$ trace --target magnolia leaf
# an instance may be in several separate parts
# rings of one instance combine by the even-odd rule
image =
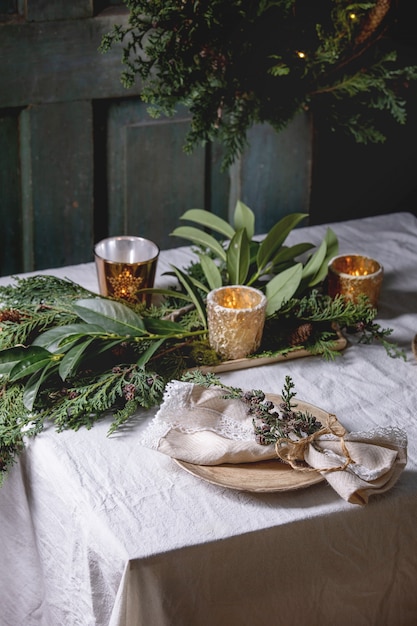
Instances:
[[[245,228],[241,228],[232,239],[227,250],[227,268],[229,275],[229,280],[230,284],[244,284],[248,273],[250,261],[250,253],[249,240]]]
[[[93,324],[79,323],[58,326],[47,330],[34,339],[32,346],[40,346],[47,349],[51,352],[61,349],[68,350],[73,343],[78,341],[83,335],[101,335],[105,334],[105,330],[101,327]]]
[[[31,354],[35,354],[37,352],[40,354],[44,355],[45,351],[41,348],[37,348],[20,346],[16,346],[11,348],[0,351],[0,374],[4,374],[8,375],[16,364],[20,362],[26,358]]]
[[[146,334],[145,327],[143,320],[140,316],[127,306],[121,303],[101,298],[90,298],[78,300],[74,303],[73,307],[78,316],[85,322],[102,327],[106,332],[126,336],[142,336]]]
[[[167,297],[171,297],[181,299],[188,302],[193,302],[192,298],[188,294],[171,289],[159,288],[147,288],[139,290],[144,293],[151,293],[163,295]]]
[[[298,263],[277,275],[267,283],[266,288],[267,303],[266,314],[267,316],[271,315],[276,311],[280,309],[283,304],[293,297],[301,281],[302,275],[302,264]]]
[[[292,260],[311,249],[314,248],[314,245],[309,243],[300,243],[289,247],[283,246],[281,248],[276,255],[271,261],[272,267]]]
[[[74,374],[78,366],[82,359],[83,355],[87,349],[95,339],[95,337],[92,337],[76,345],[70,350],[65,355],[61,361],[59,367],[59,374],[63,381],[64,381],[70,376]],[[89,357],[93,355],[89,352]]]
[[[44,368],[33,373],[25,386],[23,394],[23,404],[28,411],[32,411],[37,396],[42,383],[56,371],[57,365],[55,361],[50,361]]]
[[[161,319],[148,317],[144,321],[148,332],[155,335],[168,335],[175,336],[184,332],[184,328],[179,324],[175,322],[169,320],[165,320]]]
[[[206,293],[208,293],[209,290],[206,285],[202,283],[202,282],[193,276],[187,275],[187,276],[192,283],[197,289],[202,291]]]
[[[319,271],[326,257],[327,245],[325,240],[323,240],[319,247],[306,264],[303,269],[302,281],[309,286],[315,285],[314,278]]]
[[[195,286],[189,276],[179,269],[173,266],[172,267],[174,272],[177,278],[180,283],[184,288],[190,297],[195,306],[205,329],[207,326],[207,322],[204,302],[201,297]]]
[[[223,235],[228,239],[232,238],[235,232],[232,226],[226,221],[220,217],[208,211],[201,209],[190,209],[183,214],[180,218],[182,220],[188,220],[199,224],[204,227],[207,227]]]
[[[10,372],[9,378],[10,382],[14,382],[32,374],[44,368],[52,362],[57,360],[57,357],[47,350],[39,347],[29,347],[22,359],[19,360],[13,367]]]
[[[248,239],[251,240],[255,233],[255,216],[252,210],[246,205],[242,202],[238,201],[235,208],[234,217],[234,224],[236,231],[245,228]]]
[[[326,246],[326,252],[325,257],[320,267],[316,273],[313,279],[309,281],[309,286],[314,286],[322,282],[326,278],[328,271],[328,265],[331,259],[338,254],[339,247],[338,240],[336,235],[332,229],[328,228],[326,232],[325,238]]]
[[[290,232],[307,216],[307,214],[295,213],[286,216],[273,226],[259,247],[257,258],[257,264],[258,270],[264,269],[276,255],[283,242],[284,242]]]
[[[220,271],[218,267],[212,258],[207,255],[201,254],[199,256],[202,269],[209,286],[211,290],[221,287],[223,283],[222,278]]]
[[[218,241],[214,237],[207,233],[194,227],[187,226],[183,226],[175,229],[171,234],[171,236],[177,236],[189,240],[194,244],[208,248],[219,258],[225,261],[226,259],[226,252]]]

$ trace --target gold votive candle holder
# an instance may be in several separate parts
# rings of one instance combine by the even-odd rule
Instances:
[[[383,266],[377,261],[369,257],[357,254],[341,255],[333,258],[329,263],[328,282],[328,294],[333,297],[340,293],[347,299],[357,303],[361,295],[366,295],[373,308],[377,307],[383,276]]]
[[[251,287],[239,285],[232,285],[212,290],[207,297],[207,314],[210,346],[225,360],[233,360],[246,357],[258,349],[261,342],[265,320],[267,298],[261,291]]]
[[[138,293],[140,289],[153,288],[159,252],[159,247],[153,242],[145,238],[133,236],[116,236],[104,239],[95,245],[94,250],[95,261],[100,291],[102,295],[124,300],[134,303],[144,302],[150,304],[150,295]]]

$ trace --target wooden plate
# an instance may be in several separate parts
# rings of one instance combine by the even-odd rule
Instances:
[[[315,471],[302,472],[294,470],[287,464],[275,459],[243,464],[224,464],[212,466],[194,464],[174,459],[177,464],[186,471],[199,478],[216,485],[236,490],[252,492],[275,492],[295,490],[308,487],[323,481],[324,479],[320,473]],[[324,410],[303,401],[297,401],[297,409],[310,412],[324,425],[328,423],[329,414]],[[281,396],[268,393],[267,397],[276,404],[282,401]]]

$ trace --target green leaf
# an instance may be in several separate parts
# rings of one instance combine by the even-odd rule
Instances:
[[[182,271],[178,268],[172,266],[174,272],[177,278],[180,283],[184,288],[190,297],[195,306],[205,329],[207,327],[207,323],[205,307],[204,303],[199,293],[193,284],[189,276]]]
[[[187,302],[193,302],[192,298],[188,294],[171,289],[157,288],[149,288],[145,289],[142,289],[141,292],[148,293],[153,293],[163,295],[169,297],[181,299]]]
[[[223,235],[228,239],[232,238],[235,232],[232,226],[228,222],[216,215],[208,211],[200,209],[190,209],[183,214],[180,219],[183,220],[188,220],[200,224],[201,226],[209,228]]]
[[[204,273],[206,279],[211,290],[221,287],[223,283],[222,278],[220,271],[218,267],[212,258],[204,254],[200,254],[199,256],[202,269]]]
[[[204,291],[202,292],[208,293],[209,290],[205,284],[204,284],[199,280],[193,276],[187,275],[190,280],[195,287],[199,290]]]
[[[42,369],[53,361],[56,362],[57,357],[47,350],[39,347],[29,347],[24,357],[16,363],[10,372],[9,378],[10,382],[14,382],[32,374],[37,371]]]
[[[232,284],[244,284],[248,273],[250,261],[250,251],[249,240],[247,236],[246,230],[243,228],[236,232],[229,245],[227,251],[227,268],[229,275],[229,282]]]
[[[272,266],[278,265],[294,259],[304,253],[313,248],[314,248],[314,244],[306,243],[300,243],[289,247],[284,246],[280,249],[275,257],[271,261]]]
[[[30,348],[22,346],[16,346],[11,348],[0,351],[0,374],[4,375],[4,374],[8,375],[16,364],[20,362],[26,358],[31,354],[38,352],[43,355],[45,350],[31,347]]]
[[[93,324],[77,323],[52,328],[40,334],[32,343],[33,346],[40,346],[47,349],[51,352],[55,352],[61,348],[67,350],[84,335],[103,335],[106,331],[101,327]]]
[[[68,377],[75,373],[78,366],[82,359],[84,353],[90,345],[95,339],[95,337],[92,337],[76,345],[70,350],[65,355],[61,361],[59,367],[59,374],[61,378],[65,381]],[[88,355],[91,356],[91,353]]]
[[[129,307],[119,302],[112,301],[102,298],[89,298],[76,301],[73,307],[78,316],[85,322],[100,326],[107,332],[127,336],[142,336],[146,334],[145,326],[142,318]]]
[[[326,248],[326,253],[320,268],[319,268],[314,277],[310,282],[308,286],[314,286],[322,282],[326,278],[328,271],[328,265],[331,259],[338,254],[339,247],[338,240],[336,235],[332,229],[328,228],[326,232],[325,238]]]
[[[37,396],[40,388],[43,382],[53,374],[54,374],[57,369],[57,363],[52,361],[45,366],[42,370],[34,372],[30,378],[25,386],[23,394],[23,403],[28,411],[32,411]]]
[[[154,341],[141,355],[137,361],[137,365],[140,367],[144,367],[148,363],[151,358],[157,351],[166,339],[167,338],[161,338],[161,339]]]
[[[248,239],[251,240],[255,233],[255,216],[252,210],[246,205],[242,202],[238,201],[235,208],[234,217],[234,224],[236,231],[245,228]]]
[[[157,335],[169,335],[174,336],[180,334],[184,332],[184,328],[179,324],[175,322],[169,320],[165,320],[154,318],[149,317],[144,320],[147,329],[149,333]]]
[[[258,270],[263,270],[276,255],[283,242],[284,242],[290,232],[307,216],[307,214],[295,213],[286,216],[273,226],[259,247],[257,258],[257,264]]]
[[[306,264],[303,269],[302,279],[303,283],[309,286],[313,286],[315,283],[314,278],[319,271],[326,257],[327,245],[326,241],[324,239],[319,247]]]
[[[175,229],[171,234],[171,236],[177,236],[189,240],[196,245],[203,246],[204,248],[208,248],[219,258],[224,261],[226,260],[226,252],[218,241],[214,237],[207,233],[196,228],[187,226],[183,226]]]
[[[271,315],[276,311],[280,309],[282,305],[290,299],[295,293],[301,281],[302,275],[302,264],[298,263],[292,267],[282,272],[269,281],[266,286],[267,306],[266,312],[267,316]]]

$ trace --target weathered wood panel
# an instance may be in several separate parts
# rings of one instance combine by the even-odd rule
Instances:
[[[0,228],[1,235],[0,242],[0,274],[4,275],[16,271],[21,265],[22,252],[21,241],[21,208],[19,188],[19,164],[18,141],[18,115],[16,111],[3,111],[0,115]]]
[[[28,0],[7,6],[32,21],[10,20],[0,26],[0,44],[3,62],[0,68],[0,110],[12,111],[14,133],[8,133],[6,144],[1,150],[0,163],[13,154],[15,176],[8,176],[8,184],[0,194],[0,213],[7,217],[10,206],[17,209],[9,221],[10,236],[0,233],[3,259],[14,259],[0,271],[4,273],[32,270],[91,260],[93,242],[111,234],[134,233],[155,239],[161,247],[175,246],[182,242],[169,236],[184,211],[195,207],[208,209],[225,218],[231,217],[237,199],[243,199],[257,214],[257,230],[262,233],[283,214],[299,209],[309,188],[309,170],[297,167],[297,175],[291,175],[290,170],[296,159],[288,156],[292,142],[302,151],[308,149],[304,125],[296,124],[281,139],[268,127],[258,127],[250,133],[251,146],[237,167],[228,172],[220,172],[222,148],[216,145],[198,149],[191,156],[184,154],[183,145],[189,126],[189,115],[182,109],[175,118],[152,119],[138,97],[140,85],[128,91],[120,83],[121,63],[119,49],[103,56],[97,51],[103,34],[127,18],[114,7],[118,0],[96,1],[78,0],[73,3]],[[289,174],[291,179],[284,190],[277,184]],[[84,16],[112,6],[93,18]],[[267,216],[272,209],[273,217],[268,221]],[[279,163],[280,176],[275,172]]]
[[[109,110],[108,147],[109,210],[108,217],[109,234],[133,234],[150,238],[164,248],[178,245],[178,241],[169,237],[169,233],[177,226],[179,216],[190,207],[204,207],[205,197],[205,153],[203,149],[197,150],[191,158],[183,152],[183,145],[189,122],[186,112],[179,113],[176,118],[168,120],[164,118],[155,120],[148,116],[145,105],[139,101],[123,101],[112,105]]]
[[[0,44],[2,55],[2,61],[0,73],[2,88],[0,92],[0,108],[23,106],[28,104],[69,101],[87,99],[106,98],[139,94],[139,85],[128,92],[120,82],[120,75],[123,68],[120,58],[120,52],[117,47],[107,54],[98,53],[98,49],[103,35],[112,29],[113,24],[122,22],[124,17],[103,15],[91,19],[17,24],[0,24]]]
[[[22,178],[22,198],[25,223],[24,232],[26,256],[24,270],[71,264],[92,258],[93,230],[93,128],[91,102],[74,102],[33,106],[22,113],[22,134],[21,138],[23,159]]]
[[[300,114],[279,134],[267,125],[257,125],[251,129],[248,135],[250,149],[246,150],[242,158],[233,169],[237,181],[234,186],[236,195],[256,213],[256,233],[268,232],[275,223],[285,215],[296,212],[309,213],[312,158],[312,132],[311,121],[307,115]]]
[[[391,120],[387,119],[384,126],[384,131],[387,138],[385,143],[365,145],[355,143],[352,138],[339,133],[333,133],[322,120],[317,120],[315,134],[314,169],[310,211],[311,223],[331,222],[399,211],[408,211],[417,215],[417,85],[412,92],[410,87],[410,102],[407,125],[402,126]]]
[[[93,11],[93,0],[71,0],[69,3],[68,0],[43,0],[26,0],[26,18],[31,21],[48,21],[66,19],[85,18],[91,16]]]

